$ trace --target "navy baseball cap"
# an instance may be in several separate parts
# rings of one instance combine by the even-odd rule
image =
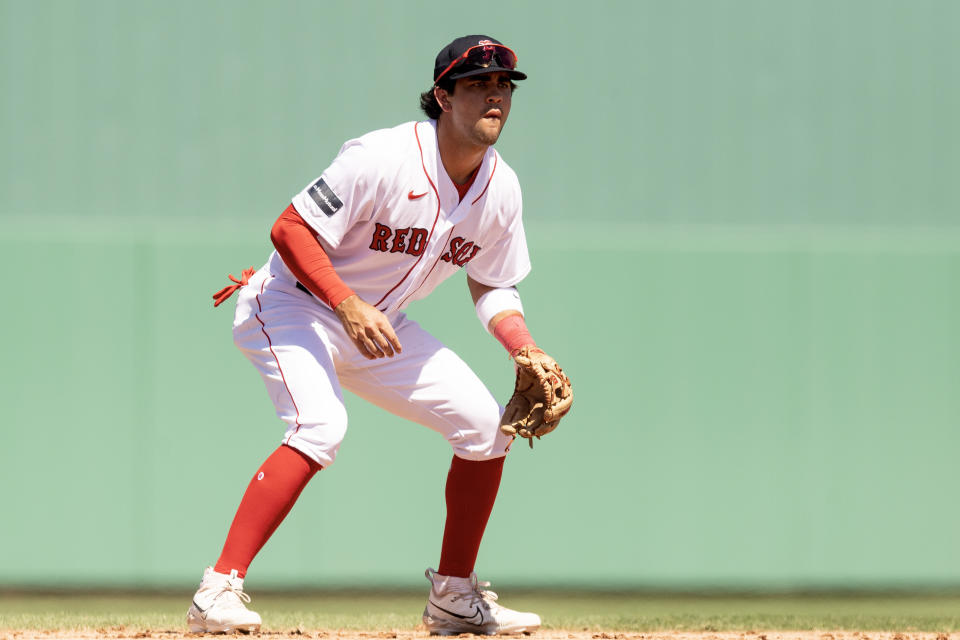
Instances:
[[[515,53],[497,40],[485,35],[471,35],[457,38],[441,50],[435,59],[434,78],[435,85],[443,77],[451,80],[498,71],[508,72],[512,80],[523,80],[527,78],[526,74],[516,70],[517,58]]]

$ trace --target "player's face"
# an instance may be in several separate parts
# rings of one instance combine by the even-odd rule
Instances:
[[[502,71],[458,79],[453,94],[447,94],[451,109],[449,113],[451,123],[464,138],[476,144],[487,146],[493,145],[497,140],[509,114],[512,96],[511,81],[508,73]]]

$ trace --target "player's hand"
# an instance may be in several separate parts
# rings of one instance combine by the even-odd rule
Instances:
[[[383,357],[391,357],[402,351],[402,347],[387,317],[380,311],[364,301],[358,295],[352,295],[341,302],[334,310],[341,322],[347,334],[364,356],[370,360]]]

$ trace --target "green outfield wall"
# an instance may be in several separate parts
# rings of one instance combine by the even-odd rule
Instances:
[[[4,340],[0,387],[0,586],[177,586],[189,590],[216,556],[247,481],[283,434],[258,375],[231,343],[232,303],[214,310],[209,296],[243,268],[262,265],[270,251],[268,228],[293,195],[323,171],[345,139],[418,117],[417,94],[429,87],[433,56],[453,36],[487,32],[513,46],[526,73],[498,148],[521,178],[533,271],[521,288],[532,334],[572,375],[577,402],[560,429],[533,449],[514,447],[478,564],[481,575],[502,584],[684,588],[960,586],[960,515],[956,503],[960,408],[960,2],[838,1],[520,2],[499,6],[413,2],[84,2],[0,0],[0,246],[5,264],[0,320]],[[336,464],[320,473],[251,568],[251,585],[423,586],[422,570],[438,562],[449,446],[435,434],[347,396],[351,425]],[[462,275],[407,311],[469,361],[502,402],[513,391],[511,362],[476,319]]]

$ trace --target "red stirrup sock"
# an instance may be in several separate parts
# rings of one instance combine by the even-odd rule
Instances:
[[[237,569],[239,577],[243,578],[252,560],[289,512],[305,486],[321,466],[304,454],[283,444],[269,456],[254,476],[246,490],[231,526],[222,552],[214,568],[217,573],[229,574],[232,569]]]
[[[454,456],[448,475],[445,492],[447,513],[438,573],[445,576],[468,577],[473,570],[484,531],[494,504],[500,483],[505,457],[482,461],[470,461]]]

